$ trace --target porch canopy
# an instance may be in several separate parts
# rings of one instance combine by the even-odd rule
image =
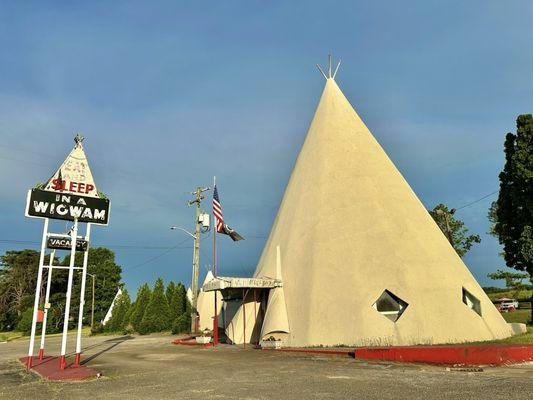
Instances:
[[[225,291],[228,289],[269,289],[282,286],[281,280],[270,278],[254,278],[232,277],[220,277],[216,277],[202,286],[202,290],[206,292],[213,291]]]

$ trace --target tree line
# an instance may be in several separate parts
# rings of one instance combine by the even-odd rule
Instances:
[[[125,334],[136,332],[142,335],[146,334],[171,330],[174,334],[189,332],[191,324],[191,305],[187,297],[185,287],[181,282],[177,283],[170,281],[166,287],[162,279],[158,277],[152,290],[147,283],[139,286],[135,302],[132,302],[128,293],[125,289],[115,302],[111,317],[105,325],[100,325],[94,329],[95,333],[102,332],[109,332]]]

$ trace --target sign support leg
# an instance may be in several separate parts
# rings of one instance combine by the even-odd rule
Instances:
[[[89,240],[91,228],[91,224],[87,223],[85,239],[87,242],[87,247],[84,253],[82,274],[82,278],[80,296],[80,300],[78,322],[77,337],[76,348],[75,365],[80,365],[81,349],[81,335],[83,323],[83,315],[85,300],[85,293],[86,279],[87,267],[89,248]]]
[[[49,310],[47,307],[49,300],[53,267],[53,263],[55,258],[55,250],[53,250],[50,256],[46,288],[44,306],[44,313],[42,325],[42,329],[40,346],[38,358],[41,361],[44,357],[44,351],[46,331],[47,321],[47,315]]]
[[[66,369],[66,361],[65,357],[69,318],[71,297],[72,293],[72,286],[75,257],[77,236],[78,225],[78,221],[76,217],[71,233],[71,255],[70,259],[68,280],[67,287],[64,322],[62,338],[60,358],[59,360],[60,364],[60,369]]]
[[[35,296],[30,340],[27,363],[27,367],[28,369],[32,367],[32,362],[34,346],[39,303],[40,301],[40,290],[42,283],[42,276],[45,250],[46,246],[46,238],[48,230],[49,219],[45,217],[41,246],[41,250],[39,262],[38,273]]]

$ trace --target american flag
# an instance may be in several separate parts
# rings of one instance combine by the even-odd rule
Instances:
[[[214,189],[213,198],[213,214],[215,215],[216,221],[216,226],[217,232],[221,233],[225,233],[224,228],[224,221],[222,213],[222,210],[220,202],[216,185],[215,185]]]

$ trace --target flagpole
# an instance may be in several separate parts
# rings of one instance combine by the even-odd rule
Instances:
[[[213,262],[214,266],[213,267],[213,272],[216,279],[217,276],[217,249],[216,238],[217,228],[216,217],[213,211]],[[218,324],[217,301],[217,292],[215,289],[214,294],[214,307],[213,330],[213,344],[216,345],[218,344]],[[214,175],[213,180],[213,194],[216,187],[216,178]]]

